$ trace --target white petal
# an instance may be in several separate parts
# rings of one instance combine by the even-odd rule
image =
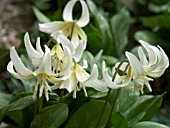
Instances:
[[[82,13],[80,18],[77,22],[77,24],[81,27],[82,27],[86,26],[89,22],[90,17],[89,16],[89,11],[87,6],[84,0],[80,0],[80,1],[82,8]]]
[[[42,61],[39,67],[36,72],[39,73],[37,74],[45,73],[49,75],[51,74],[51,63],[50,50],[46,45],[44,45],[45,49],[45,53],[43,57]]]
[[[169,61],[168,57],[165,53],[163,49],[159,46],[157,47],[159,47],[164,59],[164,64],[166,69],[169,65]]]
[[[25,66],[22,62],[17,53],[14,47],[13,46],[10,50],[10,56],[11,60],[14,65],[15,69],[20,76],[25,77],[29,77],[33,75],[32,71],[26,68]]]
[[[62,44],[62,46],[66,46],[69,47],[69,48],[73,54],[74,52],[74,47],[68,38],[67,38],[61,34],[60,33],[57,39],[58,42]]]
[[[29,78],[33,76],[21,76],[17,73],[15,72],[13,63],[11,62],[13,61],[10,61],[7,66],[7,71],[10,72],[11,75],[18,79],[24,80]]]
[[[75,50],[75,54],[74,52],[73,57],[77,63],[78,62],[79,62],[83,54],[84,50],[83,42],[80,42],[76,49]]]
[[[63,17],[64,21],[73,21],[73,15],[72,17],[73,9],[73,8],[75,4],[77,1],[78,0],[70,0],[66,5],[63,11]]]
[[[76,64],[75,68],[76,76],[79,82],[83,83],[84,82],[88,80],[90,76],[80,65]]]
[[[55,21],[53,22],[41,24],[39,24],[39,30],[43,32],[51,34],[52,33],[56,31],[58,31],[64,28],[66,24],[65,22],[59,21]]]
[[[133,70],[135,75],[140,75],[145,73],[146,72],[143,67],[139,60],[138,61],[137,57],[130,53],[126,51],[125,53],[127,58],[128,58],[128,59]]]
[[[88,80],[94,80],[98,78],[99,73],[98,72],[98,68],[96,64],[94,64],[93,67],[91,74]]]
[[[44,53],[42,50],[40,43],[40,38],[41,37],[37,38],[36,45],[36,49],[39,53],[43,55]]]
[[[97,54],[95,57],[96,62],[97,61],[101,58],[103,51],[103,49],[101,49]]]
[[[33,47],[30,41],[30,39],[28,33],[26,33],[24,37],[24,39],[26,50],[28,54],[31,59],[37,58],[41,58],[42,56],[42,54],[36,51]]]
[[[66,89],[70,92],[71,92],[76,89],[77,84],[78,82],[76,77],[75,72],[72,72],[69,80],[69,88]]]
[[[105,92],[109,91],[108,90],[107,86],[105,82],[97,79],[93,80],[91,80],[84,83],[85,86],[87,87],[91,87],[98,91]]]
[[[86,69],[88,68],[88,64],[87,60],[83,60],[83,68]]]
[[[144,53],[142,48],[140,47],[139,46],[138,51],[139,58],[141,62],[144,66],[148,64],[148,62],[145,54]]]

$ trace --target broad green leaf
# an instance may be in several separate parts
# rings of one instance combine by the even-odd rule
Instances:
[[[167,12],[163,13],[159,15],[147,17],[141,17],[140,19],[142,22],[144,26],[151,28],[157,27],[161,27],[170,29],[170,23],[169,25],[170,21],[170,12]]]
[[[103,47],[105,53],[108,54],[110,54],[111,53],[113,49],[113,45],[112,40],[113,40],[111,34],[109,23],[108,21],[103,14],[103,12],[98,9],[92,0],[87,0],[87,3],[90,11],[95,20],[95,23],[93,24],[97,24],[98,29],[100,30],[101,36],[102,38],[101,39],[103,43],[104,47],[104,49]]]
[[[128,124],[127,126],[127,121],[125,117],[119,112],[117,112],[113,114],[112,118],[111,122],[112,120],[112,124],[114,128],[127,128]]]
[[[88,41],[88,47],[87,47],[90,52],[91,50],[93,54],[97,54],[100,50],[100,48],[101,50],[104,46],[102,42],[102,38],[98,33],[94,32],[95,33],[87,33]]]
[[[134,36],[134,37],[137,41],[142,40],[147,42],[152,45],[159,45],[167,43],[164,41],[164,40],[154,33],[150,31],[146,30],[140,30],[142,31],[137,31]]]
[[[124,49],[128,42],[128,33],[129,27],[133,22],[134,21],[131,17],[127,9],[123,8],[122,10],[112,17],[111,22],[111,26],[112,34],[114,39],[115,47],[116,52],[119,58],[122,56],[122,53]]]
[[[148,95],[149,96],[145,95],[144,96],[140,96],[137,100],[137,102],[124,113],[124,114],[127,119],[129,127],[130,126],[131,126],[138,122],[139,121],[143,121],[151,119],[155,114],[159,108],[161,104],[163,95],[154,96]],[[139,116],[139,115],[143,115],[143,116],[144,117],[140,116],[141,118],[142,117],[141,119],[137,121],[136,119],[137,115],[139,118]],[[144,115],[143,114],[141,113],[144,113]]]
[[[37,9],[39,8],[33,7],[33,10],[35,15],[39,22],[46,23],[46,22],[50,22],[50,19],[41,12]]]
[[[17,110],[19,110],[23,109],[27,107],[35,102],[35,99],[33,99],[33,96],[28,96],[21,98],[18,100],[10,104],[9,104],[1,109],[0,112],[0,121],[3,119],[4,115],[5,115],[9,112]]]
[[[0,92],[0,109],[9,103],[9,102],[12,97],[12,95],[3,93],[4,92]]]
[[[35,116],[31,125],[31,128],[58,128],[65,120],[66,122],[66,120],[68,116],[68,108],[66,104],[61,103],[57,103],[57,104],[49,106],[44,108]]]
[[[7,116],[14,121],[17,126],[23,128],[24,126],[23,122],[24,124],[23,119],[23,115],[21,110],[15,110],[17,111],[12,111],[7,113]]]
[[[113,66],[120,60],[113,56],[107,56],[103,55],[102,57],[101,55],[101,59],[105,61],[107,65],[112,66]]]
[[[129,110],[136,102],[138,97],[139,97],[139,94],[134,92],[134,84],[131,82],[128,86],[121,88],[120,93],[115,106],[115,111],[117,112],[121,112],[123,114]],[[113,89],[112,94],[110,100],[111,105],[115,96],[115,92]]]
[[[145,122],[140,122],[131,127],[132,128],[170,128],[168,126],[161,124],[153,122],[147,121],[143,121]]]
[[[71,117],[68,121],[65,128],[95,128],[96,125],[102,110],[104,103],[104,101],[96,100],[92,101],[89,101],[91,102],[86,103],[79,108]],[[109,104],[107,104],[105,114],[104,113],[101,123],[100,121],[100,125],[99,127],[103,128],[103,126],[104,128],[107,122],[110,110],[110,108]]]
[[[150,11],[157,13],[165,12],[166,11],[170,11],[170,3],[169,2],[165,4],[161,4],[149,3],[148,7]]]

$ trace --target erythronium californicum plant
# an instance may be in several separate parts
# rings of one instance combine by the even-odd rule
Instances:
[[[137,128],[135,125],[142,120],[146,120],[150,119],[154,112],[155,112],[155,108],[159,108],[162,96],[157,96],[156,98],[153,96],[139,96],[139,92],[144,93],[143,89],[145,84],[150,91],[153,91],[148,81],[153,81],[153,78],[157,78],[161,76],[169,66],[169,60],[163,49],[160,46],[156,47],[144,41],[140,40],[142,46],[138,48],[139,59],[133,54],[127,51],[125,53],[126,59],[118,61],[111,67],[107,66],[107,62],[101,59],[102,49],[95,59],[87,58],[91,55],[86,51],[87,37],[81,27],[85,27],[89,22],[89,12],[85,0],[70,0],[66,5],[63,12],[63,17],[64,21],[56,21],[48,23],[39,24],[40,31],[52,34],[51,35],[57,43],[49,47],[44,44],[44,49],[41,47],[40,38],[37,38],[35,46],[36,48],[32,44],[28,33],[25,34],[24,39],[25,48],[29,58],[34,70],[28,69],[22,61],[14,47],[10,48],[10,55],[11,61],[8,63],[7,68],[8,72],[16,78],[21,80],[25,80],[34,77],[37,79],[33,94],[33,98],[29,96],[22,97],[18,100],[14,99],[8,106],[0,110],[0,122],[4,119],[5,116],[9,116],[10,120],[15,118],[10,116],[10,112],[22,114],[24,116],[23,112],[28,111],[31,116],[29,120],[31,128],[38,128],[47,127],[52,128],[56,127],[77,128],[95,128],[105,128],[114,127],[116,128],[120,126],[124,128],[132,127]],[[79,1],[82,8],[82,14],[78,20],[73,20],[73,6]],[[18,123],[23,122],[19,127],[24,127],[24,119],[21,121],[15,120]],[[30,110],[34,106],[35,112],[31,115],[32,109]],[[30,107],[34,102],[36,98],[36,104]],[[44,96],[47,100],[42,100]],[[144,106],[143,104],[147,104],[149,106]],[[154,111],[152,112],[152,107]]]

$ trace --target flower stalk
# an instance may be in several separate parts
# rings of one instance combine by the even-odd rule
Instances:
[[[103,108],[100,116],[98,121],[96,125],[96,128],[98,128],[103,117],[106,109],[106,107],[110,97],[112,89],[110,87],[106,97],[105,102],[103,106]],[[120,68],[124,62],[128,62],[128,60],[124,60],[122,61],[121,61],[116,69],[116,71],[113,76],[112,79],[113,83],[114,82],[116,78],[116,74],[117,75]],[[107,125],[109,121],[110,123],[110,116],[112,115],[116,101],[117,100],[119,91],[117,91],[121,89],[119,89],[116,91],[116,95],[114,99],[112,107],[109,118],[107,123]]]

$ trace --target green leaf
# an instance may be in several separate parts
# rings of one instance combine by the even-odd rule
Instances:
[[[142,40],[147,42],[152,45],[159,45],[167,43],[164,41],[164,40],[154,33],[150,31],[146,30],[141,30],[143,31],[137,31],[134,36],[134,37],[138,42],[138,40]]]
[[[103,14],[103,12],[98,9],[92,0],[87,0],[87,2],[89,9],[91,13],[94,18],[95,23],[100,31],[102,39],[101,37],[101,39],[103,43],[104,47],[104,49],[103,47],[105,53],[108,54],[110,54],[111,53],[113,49],[113,45],[112,40],[113,40],[111,34],[109,23],[108,21]]]
[[[115,106],[115,112],[121,112],[123,114],[127,112],[136,102],[139,96],[139,93],[135,93],[134,90],[134,84],[131,82],[129,85],[122,88],[121,87],[120,93]],[[111,105],[115,96],[115,91],[112,91],[112,94],[110,100],[111,98],[110,103]]]
[[[35,102],[35,99],[33,99],[33,96],[28,96],[21,98],[18,100],[10,104],[9,104],[0,110],[0,122],[2,120],[5,115],[9,112],[17,110],[19,110],[23,109],[27,107]]]
[[[117,52],[118,57],[121,57],[122,53],[122,52],[127,44],[128,42],[128,33],[129,27],[133,22],[134,20],[131,18],[129,13],[127,9],[123,8],[122,10],[112,17],[111,22],[111,26],[112,34],[114,39],[116,54]]]
[[[157,27],[161,27],[170,29],[170,23],[169,25],[170,21],[170,12],[167,12],[163,13],[159,15],[147,17],[141,17],[140,19],[142,22],[144,26],[151,28]]]
[[[7,105],[10,100],[12,97],[12,95],[3,93],[4,92],[0,92],[0,109],[6,105]]]
[[[33,6],[34,7],[32,7],[35,15],[39,22],[46,23],[46,22],[50,22],[50,19],[41,12],[37,9],[39,8],[37,8]]]
[[[113,66],[120,60],[113,56],[107,56],[103,55],[102,54],[101,59],[105,61],[107,65],[112,66]]]
[[[67,104],[59,103],[57,103],[57,104],[49,106],[44,108],[37,114],[33,120],[32,125],[31,123],[31,128],[56,128],[58,127],[67,119],[68,115],[68,109]]]
[[[126,118],[119,112],[118,112],[114,113],[114,115],[112,117],[112,123],[114,128],[127,128],[127,123]]]
[[[170,11],[169,8],[170,8],[170,4],[168,1],[168,3],[161,5],[163,4],[159,5],[161,4],[149,3],[148,9],[149,8],[150,11],[157,13],[168,11]]]
[[[147,121],[143,121],[145,122],[140,122],[136,124],[132,127],[130,128],[170,128],[168,126],[161,124],[153,122]]]
[[[148,95],[143,95],[145,96],[140,96],[137,100],[137,101],[134,106],[129,108],[124,114],[127,119],[129,127],[130,126],[131,126],[140,121],[143,121],[151,119],[155,114],[159,108],[161,104],[163,95],[154,96]],[[138,116],[138,121],[137,119]]]
[[[65,128],[94,128],[96,125],[101,113],[104,103],[104,101],[96,100],[92,101],[91,101],[87,103],[86,103],[77,110],[71,117],[67,123]],[[103,114],[102,122],[101,120],[99,128],[100,126],[101,128],[105,127],[105,126],[107,122],[110,110],[110,107],[108,103],[106,109],[104,116]]]

